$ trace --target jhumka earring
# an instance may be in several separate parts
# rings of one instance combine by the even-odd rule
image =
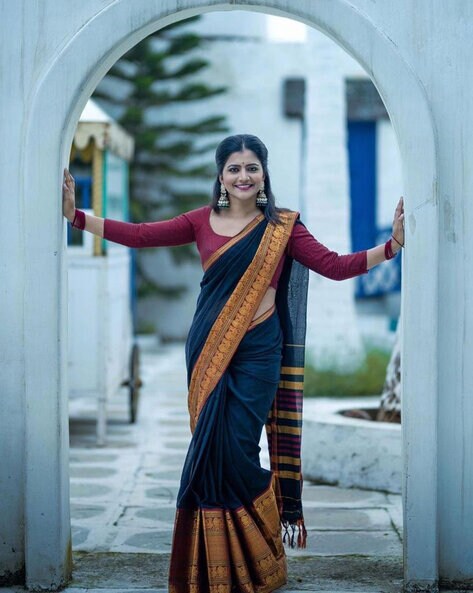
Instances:
[[[230,203],[228,198],[228,194],[226,189],[223,183],[221,185],[220,192],[220,196],[217,202],[217,206],[220,208],[228,208],[230,207]]]
[[[264,190],[264,183],[263,185],[258,192],[256,200],[256,205],[259,207],[263,207],[267,205],[268,204],[268,200]]]

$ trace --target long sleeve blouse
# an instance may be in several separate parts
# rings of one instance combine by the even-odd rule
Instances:
[[[108,219],[104,219],[104,239],[130,247],[141,248],[181,245],[196,242],[202,264],[218,249],[232,238],[214,233],[210,223],[211,206],[205,206],[185,213],[168,220],[155,222],[132,223]],[[351,278],[367,272],[367,254],[366,250],[344,255],[340,255],[336,252],[329,249],[321,243],[298,221],[294,226],[286,248],[286,254],[321,275],[334,280],[341,280]],[[276,287],[286,258],[282,258],[271,282],[271,286]]]

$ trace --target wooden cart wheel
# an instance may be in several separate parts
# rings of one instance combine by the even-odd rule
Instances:
[[[130,423],[135,423],[137,418],[138,406],[140,387],[142,386],[142,382],[140,378],[139,349],[138,344],[134,344],[132,348],[130,359],[130,378],[128,382],[129,390],[129,401]]]

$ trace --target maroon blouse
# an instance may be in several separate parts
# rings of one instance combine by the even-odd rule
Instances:
[[[131,223],[105,218],[104,223],[104,239],[127,246],[140,248],[149,247],[174,246],[196,242],[202,264],[218,249],[233,237],[216,234],[210,225],[211,206],[206,206],[184,213],[169,220],[145,223]],[[351,278],[367,272],[367,254],[366,250],[344,255],[332,251],[316,240],[303,224],[295,223],[294,227],[286,248],[287,254],[310,269],[333,280],[341,280]],[[281,258],[270,285],[276,289],[285,258]]]

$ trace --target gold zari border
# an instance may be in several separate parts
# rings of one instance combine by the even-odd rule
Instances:
[[[252,504],[232,510],[223,508],[205,509],[178,509],[176,514],[169,577],[169,593],[269,593],[285,584],[287,579],[286,559],[281,537],[281,526],[273,485],[254,500]]]
[[[194,431],[200,412],[208,397],[219,381],[247,330],[269,285],[286,246],[298,214],[297,212],[280,212],[281,224],[268,223],[254,258],[244,273],[213,325],[192,372],[190,383],[188,401],[191,430]]]

